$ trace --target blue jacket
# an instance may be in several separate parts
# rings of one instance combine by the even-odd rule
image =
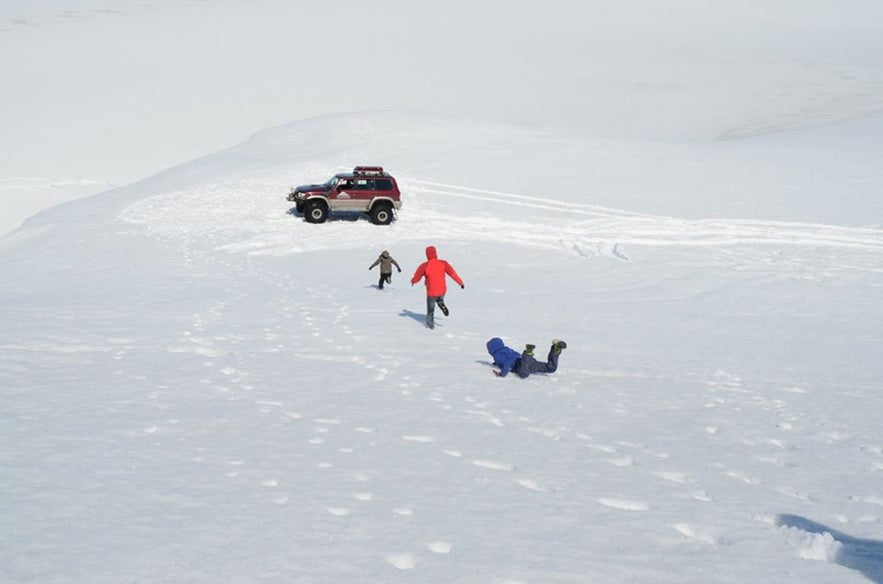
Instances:
[[[496,337],[489,340],[486,345],[489,353],[493,358],[495,365],[501,368],[500,376],[504,377],[515,367],[516,363],[521,357],[519,353],[505,345],[502,339]]]

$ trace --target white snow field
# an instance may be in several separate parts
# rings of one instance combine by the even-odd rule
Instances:
[[[475,2],[228,0],[31,0],[0,5],[0,583],[355,583],[484,584],[883,583],[883,16],[880,0],[747,0]],[[358,164],[381,164],[400,180],[405,205],[388,228],[345,213],[322,225],[307,225],[284,198],[290,185],[321,181]],[[553,337],[568,341],[558,373],[497,379],[484,343],[495,335],[518,349],[531,342],[542,355]],[[467,282],[446,296],[452,314],[426,329],[424,290],[408,280],[433,244]],[[404,269],[382,293],[369,265],[387,248]]]
[[[115,188],[242,141],[257,130],[311,117],[355,111],[415,111],[566,129],[583,135],[666,141],[733,139],[759,133],[883,115],[883,5],[877,0],[743,0],[737,3],[702,0],[639,0],[449,1],[442,7],[409,0],[322,0],[29,0],[0,2],[0,234],[8,233],[37,211],[65,201]]]
[[[723,142],[674,144],[593,139],[568,132],[441,116],[386,113],[325,116],[261,131],[244,143],[116,190],[44,211],[0,242],[0,383],[3,405],[0,416],[0,580],[7,582],[542,583],[883,582],[883,358],[883,202],[883,120],[864,120]],[[382,164],[401,180],[404,206],[388,228],[348,214],[319,225],[306,224],[284,199],[289,185],[320,181],[355,164]],[[484,343],[494,335],[516,348],[534,342],[543,353],[552,337],[568,340],[557,374],[495,378]],[[451,314],[425,329],[424,290],[407,281],[432,244],[466,281],[446,295]],[[384,248],[404,267],[385,291],[376,290],[377,272],[366,269]]]

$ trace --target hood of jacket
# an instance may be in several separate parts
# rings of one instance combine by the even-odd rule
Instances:
[[[488,352],[492,355],[504,347],[504,343],[501,338],[496,337],[489,340],[486,345]]]
[[[433,246],[428,246],[425,251],[427,259],[428,260],[437,259],[437,251],[435,247]]]
[[[379,255],[384,258],[388,258],[390,255],[388,251],[386,250],[385,250]]]

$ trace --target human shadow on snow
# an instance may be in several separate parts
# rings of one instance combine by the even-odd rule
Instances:
[[[840,565],[860,572],[876,584],[883,584],[883,541],[879,540],[864,539],[853,537],[824,525],[797,515],[783,514],[776,517],[776,526],[796,528],[812,534],[829,534],[840,546],[833,561]]]
[[[403,309],[398,316],[405,317],[409,317],[419,322],[424,325],[426,324],[426,313],[416,313],[407,309]]]

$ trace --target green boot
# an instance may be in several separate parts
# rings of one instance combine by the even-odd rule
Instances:
[[[564,349],[568,346],[567,345],[566,342],[561,340],[553,339],[552,342],[552,348],[557,352],[555,353],[559,353]]]

